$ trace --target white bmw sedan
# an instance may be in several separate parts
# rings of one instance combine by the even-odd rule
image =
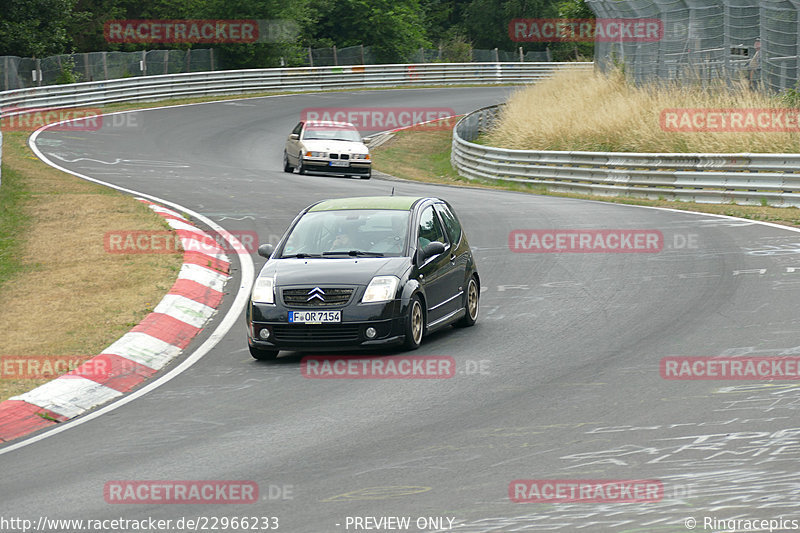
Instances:
[[[371,175],[371,161],[368,147],[363,142],[360,134],[353,124],[344,122],[322,121],[307,121],[298,123],[289,136],[286,142],[283,157],[284,172],[292,173],[295,167],[301,175],[309,171],[359,176],[363,179],[369,179]]]

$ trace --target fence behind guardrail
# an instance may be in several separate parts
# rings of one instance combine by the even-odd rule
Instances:
[[[800,1],[796,0],[586,0],[598,18],[658,18],[663,24],[663,37],[655,42],[596,42],[595,47],[595,62],[602,71],[621,63],[638,83],[655,79],[708,81],[713,79],[740,80],[775,91],[796,87],[800,70],[800,40],[798,36]]]
[[[129,52],[98,52],[57,55],[39,59],[10,56],[0,56],[0,89],[4,91],[38,86],[118,79],[138,76],[212,71],[217,67],[213,49],[193,49],[189,50],[156,50]]]

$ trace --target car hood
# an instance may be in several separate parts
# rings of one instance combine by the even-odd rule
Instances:
[[[339,258],[273,259],[266,262],[259,276],[275,276],[276,286],[338,284],[367,285],[375,275],[394,275],[400,278],[411,265],[411,258],[404,257],[371,258],[367,257],[355,258]]]
[[[306,151],[316,151],[340,153],[345,153],[366,154],[370,152],[364,143],[347,141],[325,140],[303,140],[302,142]]]

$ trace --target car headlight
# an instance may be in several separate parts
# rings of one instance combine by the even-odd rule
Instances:
[[[394,300],[400,280],[395,276],[377,276],[372,279],[367,288],[362,299],[362,303],[380,302]]]
[[[325,152],[315,151],[307,151],[305,154],[306,157],[318,157],[323,158],[321,157],[326,157],[326,153]]]
[[[258,277],[255,282],[252,294],[252,301],[255,303],[274,304],[274,277]]]
[[[370,155],[368,154],[352,154],[350,159],[363,160],[368,160],[370,159]]]

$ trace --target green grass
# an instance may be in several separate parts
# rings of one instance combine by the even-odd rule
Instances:
[[[24,181],[18,172],[14,171],[7,165],[3,163],[0,187],[0,288],[24,268],[20,260],[20,252],[24,231],[30,221],[24,210],[24,204],[29,194],[24,185]]]

